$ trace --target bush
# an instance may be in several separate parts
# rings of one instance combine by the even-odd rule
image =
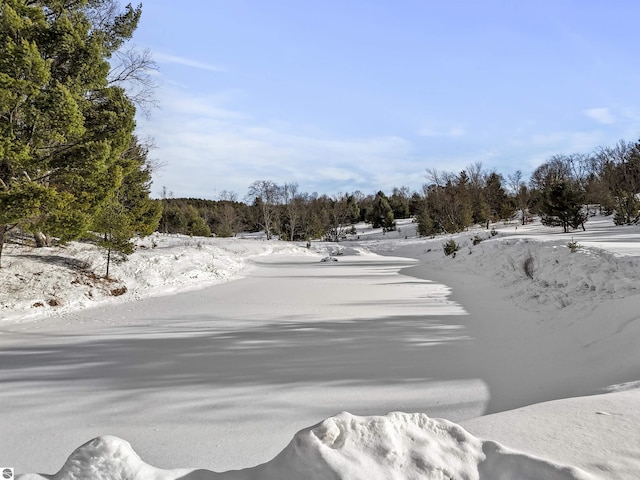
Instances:
[[[577,241],[575,241],[572,239],[567,245],[573,254],[574,253],[582,247]]]
[[[460,246],[452,239],[451,238],[448,242],[443,245],[444,252],[446,256],[452,255],[455,259],[456,252],[460,250]]]
[[[482,242],[483,240],[479,235],[475,235],[472,240],[472,242],[474,246]]]
[[[490,233],[492,237],[498,235],[498,231],[493,228],[490,231]]]
[[[530,253],[524,260],[523,263],[523,269],[525,274],[528,278],[532,279],[535,277],[533,276],[534,270],[534,259]]]

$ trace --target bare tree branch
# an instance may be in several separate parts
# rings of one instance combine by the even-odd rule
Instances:
[[[131,47],[125,50],[120,50],[115,53],[114,58],[113,67],[108,76],[109,85],[116,85],[120,86],[126,90],[128,98],[148,117],[153,109],[158,107],[156,96],[157,84],[152,74],[160,69],[157,64],[153,59],[150,49],[139,50],[134,47]]]

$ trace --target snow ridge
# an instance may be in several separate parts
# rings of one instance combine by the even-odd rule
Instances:
[[[332,480],[343,478],[354,480],[390,479],[405,480],[495,480],[508,479],[531,480],[594,480],[593,476],[573,467],[562,466],[537,458],[512,451],[492,441],[481,441],[456,424],[442,419],[431,419],[424,414],[395,412],[382,416],[360,417],[345,412],[298,432],[288,446],[270,462],[244,470],[219,473],[206,470],[164,470],[153,467],[143,462],[127,442],[115,436],[104,436],[91,440],[76,450],[52,480],[178,480]],[[26,476],[22,480],[42,478],[34,475]]]

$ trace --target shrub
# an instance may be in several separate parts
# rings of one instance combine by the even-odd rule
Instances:
[[[492,237],[498,235],[498,231],[494,228],[493,227],[490,231],[490,233]]]
[[[567,245],[568,247],[571,251],[573,253],[582,248],[582,245],[572,239]]]
[[[528,278],[533,279],[534,267],[534,259],[531,254],[527,254],[529,255],[524,259],[523,264],[523,269],[525,274]]]
[[[452,255],[455,259],[456,252],[460,250],[460,246],[452,239],[451,238],[448,242],[443,245],[444,252],[446,256]]]
[[[474,246],[482,242],[483,240],[479,235],[475,235],[472,240],[472,242]]]

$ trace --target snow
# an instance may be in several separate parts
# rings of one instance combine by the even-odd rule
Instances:
[[[358,224],[357,234],[338,244],[315,242],[310,246],[255,238],[213,239],[154,234],[126,262],[112,267],[113,281],[100,280],[105,258],[94,247],[77,243],[44,251],[8,244],[0,271],[0,373],[3,434],[0,438],[0,465],[15,467],[17,472],[59,472],[52,478],[192,479],[397,478],[640,479],[640,353],[636,347],[640,333],[640,227],[614,227],[609,217],[592,217],[583,231],[566,234],[539,225],[494,225],[496,236],[483,229],[432,238],[418,238],[411,221],[399,221],[399,231],[387,233]],[[462,246],[455,257],[444,255],[442,245],[452,238]],[[573,253],[568,242],[581,246]],[[42,479],[35,473],[22,478]]]
[[[58,315],[103,303],[164,295],[213,285],[238,277],[251,257],[294,252],[301,255],[307,253],[306,249],[282,243],[239,239],[220,240],[212,238],[192,237],[181,235],[164,235],[156,233],[137,242],[137,249],[127,262],[111,266],[112,280],[102,278],[106,271],[106,257],[92,245],[74,242],[62,247],[36,249],[8,244],[3,253],[0,281],[4,287],[0,295],[0,319],[20,319],[50,315]],[[121,298],[116,298],[112,292],[124,286],[126,291]]]
[[[524,480],[586,480],[594,478],[576,468],[553,464],[542,459],[517,453],[491,441],[481,441],[454,423],[440,419],[430,419],[424,414],[390,413],[385,416],[358,417],[345,412],[298,432],[288,446],[270,462],[251,468],[219,474],[204,470],[162,470],[148,465],[140,458],[126,441],[114,436],[105,436],[94,439],[77,449],[52,480],[107,480],[116,478],[123,480],[149,479],[166,480],[180,479],[281,480],[293,479],[324,480],[343,478],[359,480],[399,478],[414,479],[490,479],[513,478]],[[39,478],[31,474],[30,479]]]

